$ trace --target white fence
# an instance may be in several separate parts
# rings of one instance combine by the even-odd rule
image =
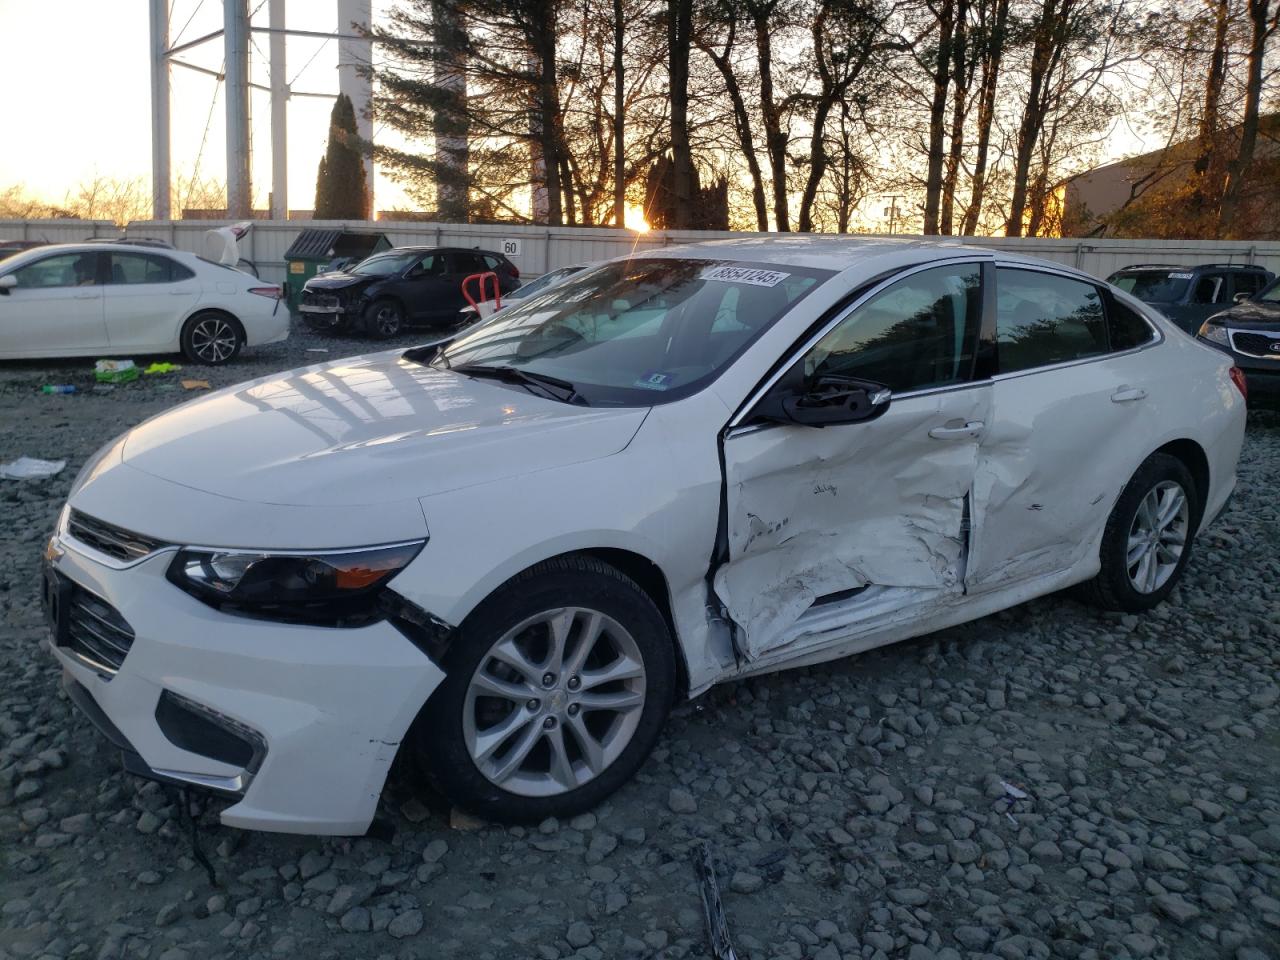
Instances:
[[[757,237],[761,234],[723,231],[653,231],[645,233],[609,228],[580,228],[533,226],[444,224],[401,221],[271,221],[259,220],[241,244],[241,256],[255,263],[264,279],[280,283],[286,276],[284,254],[302,228],[346,228],[385,233],[394,245],[441,245],[475,247],[506,252],[527,278],[558,267],[676,244],[735,237]],[[967,242],[1065,263],[1101,277],[1131,263],[1256,263],[1280,274],[1280,241],[1195,241],[1017,238],[954,238],[954,242]],[[63,242],[122,235],[110,222],[63,220],[0,221],[0,239],[30,239]],[[185,251],[204,252],[204,232],[230,221],[136,221],[127,227],[127,236],[162,239]],[[921,238],[898,236],[903,241]]]

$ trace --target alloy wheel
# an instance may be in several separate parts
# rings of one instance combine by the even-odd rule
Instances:
[[[191,342],[192,350],[199,358],[207,363],[214,364],[224,362],[235,353],[238,337],[234,327],[227,321],[219,317],[209,317],[199,321],[191,330]]]
[[[1163,587],[1174,573],[1183,554],[1190,530],[1190,511],[1188,498],[1181,484],[1167,479],[1153,487],[1141,501],[1131,526],[1127,543],[1126,566],[1131,585],[1138,593],[1151,594]]]
[[[472,676],[464,699],[463,732],[466,748],[479,773],[502,790],[522,796],[547,797],[572,791],[599,776],[625,749],[635,734],[645,702],[646,674],[638,643],[618,622],[594,609],[568,606],[539,613],[511,628],[491,646]]]
[[[400,330],[401,322],[397,309],[390,305],[383,305],[375,312],[374,323],[377,333],[384,337],[394,336]]]

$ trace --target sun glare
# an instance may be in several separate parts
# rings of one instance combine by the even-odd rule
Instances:
[[[644,216],[643,208],[632,205],[628,205],[625,211],[625,224],[626,228],[634,230],[639,233],[645,233],[649,232],[651,228]]]

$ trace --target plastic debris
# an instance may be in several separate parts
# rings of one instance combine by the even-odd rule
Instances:
[[[1016,826],[1018,822],[1011,811],[1019,801],[1031,799],[1030,795],[1022,789],[1001,779],[1000,785],[1004,791],[1004,795],[996,799],[996,804],[1004,804],[1003,812],[1010,823]]]
[[[49,461],[24,456],[8,463],[0,464],[0,477],[7,479],[34,479],[54,476],[66,467],[66,460]]]
[[[306,353],[327,353],[330,351],[326,348],[307,348]]]
[[[40,391],[44,394],[71,394],[75,393],[77,389],[74,385],[68,384],[61,384],[57,385],[43,385]]]
[[[694,866],[698,877],[711,946],[712,954],[717,960],[737,960],[731,941],[727,924],[727,919],[719,893],[711,847],[707,840],[697,842],[694,851]]]
[[[184,389],[190,390],[201,389],[210,389],[210,384],[208,380],[184,379],[181,382]]]
[[[165,374],[183,369],[180,365],[168,362],[154,362],[141,372],[145,375]]]
[[[140,375],[138,369],[132,360],[98,360],[95,364],[95,379],[102,383],[122,383],[136,380]]]

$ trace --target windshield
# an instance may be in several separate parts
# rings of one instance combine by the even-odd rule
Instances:
[[[580,399],[592,405],[648,406],[688,396],[708,384],[758,336],[833,273],[818,269],[697,259],[653,258],[615,262],[587,270],[482,322],[442,351],[434,365],[457,368],[470,363],[510,368],[571,383]]]
[[[1108,282],[1139,299],[1148,302],[1176,302],[1183,296],[1193,275],[1189,272],[1160,270],[1156,271],[1126,272],[1112,275]]]
[[[388,276],[398,273],[407,267],[422,255],[416,252],[396,252],[371,256],[352,268],[348,272],[352,274],[366,276]]]

